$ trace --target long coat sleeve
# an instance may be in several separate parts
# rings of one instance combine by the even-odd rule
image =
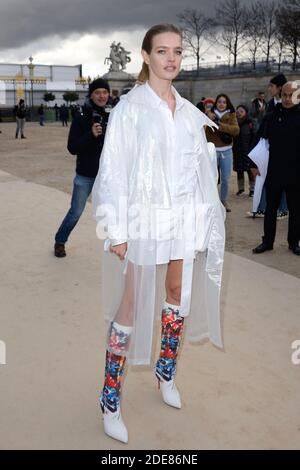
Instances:
[[[125,104],[121,100],[111,113],[109,120],[103,149],[100,162],[99,171],[93,189],[92,197],[94,214],[97,221],[101,221],[102,228],[106,233],[109,240],[112,245],[117,245],[126,242],[128,238],[127,233],[127,206],[129,189],[128,184],[128,178],[131,156],[132,142],[130,138],[133,134],[130,130],[131,126],[128,114],[121,111]]]

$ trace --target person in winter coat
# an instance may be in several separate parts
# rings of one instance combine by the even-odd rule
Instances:
[[[24,133],[25,121],[26,112],[25,103],[23,99],[20,99],[18,104],[14,108],[14,117],[15,115],[17,125],[16,130],[15,138],[17,139],[20,131],[21,137],[21,139],[25,139]]]
[[[300,193],[299,178],[300,170],[299,147],[300,125],[300,107],[296,100],[297,92],[297,82],[288,82],[282,86],[282,103],[278,103],[273,112],[268,114],[265,119],[263,130],[263,138],[268,139],[269,143],[269,159],[267,173],[265,182],[266,194],[266,206],[264,222],[264,234],[262,239],[262,243],[253,249],[253,253],[259,254],[269,250],[273,250],[276,232],[276,224],[277,210],[279,206],[283,191],[286,191],[287,202],[289,213],[288,236],[287,237],[289,248],[293,253],[299,256],[300,252],[299,242],[300,236]],[[253,174],[260,174],[255,164],[253,164]]]
[[[43,104],[41,104],[38,109],[39,118],[39,122],[40,126],[44,126],[45,114],[45,112]]]
[[[239,127],[236,116],[235,110],[228,96],[224,94],[220,94],[216,97],[215,104],[211,110],[207,112],[208,117],[214,121],[219,127],[217,131],[209,128],[206,129],[206,134],[208,142],[212,142],[216,146],[218,166],[220,174],[221,185],[220,190],[220,198],[227,212],[231,212],[231,210],[228,206],[227,201],[229,186],[229,180],[231,175],[233,154],[232,155],[233,138],[239,135]]]
[[[150,363],[152,352],[153,324],[156,310],[163,304],[161,315],[161,349],[155,368],[155,373],[165,403],[174,408],[181,408],[180,394],[175,384],[176,367],[183,330],[187,325],[186,337],[196,341],[208,336],[215,344],[222,345],[220,329],[219,300],[224,249],[224,221],[225,211],[219,199],[217,187],[217,167],[214,146],[207,144],[204,126],[216,126],[211,120],[191,103],[180,96],[172,85],[172,80],[179,74],[182,57],[182,32],[172,24],[154,25],[146,34],[142,46],[143,66],[136,86],[123,97],[111,113],[98,173],[93,190],[93,209],[99,238],[104,239],[103,274],[103,299],[106,317],[110,320],[107,338],[104,385],[99,399],[103,414],[104,430],[110,436],[123,442],[128,442],[128,431],[122,418],[120,404],[122,379],[127,362],[141,365]]]
[[[238,190],[236,194],[238,196],[245,191],[245,186],[244,173],[247,172],[249,180],[249,197],[252,197],[254,193],[254,189],[255,179],[250,168],[251,161],[248,156],[249,151],[250,151],[254,133],[253,123],[248,114],[248,109],[245,105],[240,105],[235,109],[240,130],[239,136],[234,139],[233,150],[233,168],[236,173],[237,171],[237,178]]]
[[[266,112],[267,103],[266,102],[264,98],[264,92],[258,92],[258,94],[256,98],[252,101],[251,107],[251,111],[250,113],[255,131],[257,131],[261,123]]]
[[[69,111],[65,104],[64,104],[60,107],[59,111],[60,119],[62,123],[63,128],[64,126],[68,127],[69,113]]]
[[[90,83],[88,99],[82,113],[77,113],[73,119],[69,134],[68,143],[68,149],[71,154],[77,156],[76,167],[76,175],[74,181],[71,206],[67,214],[61,224],[55,236],[54,255],[60,258],[66,256],[65,245],[72,231],[78,222],[85,207],[88,198],[91,192],[99,167],[99,161],[104,141],[105,131],[108,119],[108,114],[105,107],[109,98],[110,88],[107,82],[102,79],[97,79]]]
[[[267,104],[266,109],[266,114],[270,113],[274,111],[278,103],[281,103],[281,91],[283,86],[287,81],[287,79],[283,73],[279,73],[270,80],[268,87],[269,94],[271,95],[271,98]],[[288,217],[288,213],[287,200],[285,191],[283,191],[279,207],[277,213],[277,220],[282,220]],[[264,185],[262,192],[260,203],[258,207],[256,217],[264,217],[265,213],[266,203],[266,190]],[[256,133],[254,138],[253,145],[255,145],[263,135],[264,131],[265,122],[267,122],[265,115]],[[249,215],[253,215],[251,212]]]

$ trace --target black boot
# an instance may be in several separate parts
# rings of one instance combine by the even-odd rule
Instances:
[[[55,242],[54,249],[54,254],[56,257],[61,258],[66,256],[65,245],[66,244]]]

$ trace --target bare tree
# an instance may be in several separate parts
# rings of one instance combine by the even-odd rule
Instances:
[[[264,37],[263,29],[263,25],[262,16],[257,14],[261,6],[261,2],[256,2],[250,6],[247,10],[247,24],[245,30],[249,40],[248,49],[250,53],[252,65],[253,65],[253,69],[256,69],[256,62],[258,53],[262,51],[263,35]]]
[[[197,66],[197,75],[199,75],[200,65],[200,59],[207,51],[211,46],[207,44],[206,40],[210,33],[210,29],[214,27],[215,23],[213,19],[207,17],[200,12],[194,9],[186,8],[183,12],[177,15],[178,18],[183,31],[183,37],[186,49],[189,53],[186,55],[192,56],[196,58]]]
[[[288,0],[286,4],[278,9],[277,18],[277,23],[278,29],[284,38],[285,42],[291,53],[293,58],[293,70],[296,70],[297,66],[297,60],[299,56],[300,30],[300,0]]]
[[[271,51],[277,40],[276,37],[276,18],[278,6],[278,2],[274,0],[270,2],[265,0],[263,1],[257,1],[257,7],[258,11],[261,18],[262,28],[264,41],[263,46],[263,52],[265,56],[266,60],[266,68],[268,69],[269,67]]]
[[[274,47],[273,45],[276,54],[278,66],[278,71],[280,71],[283,57],[284,52],[285,48],[285,39],[283,35],[282,35],[280,31],[277,31],[275,35],[275,40]]]
[[[247,9],[241,4],[240,0],[223,0],[216,9],[216,21],[218,25],[222,27],[222,29],[217,36],[216,41],[223,47],[228,50],[229,58],[233,57],[233,67],[236,67],[238,55],[241,51],[245,47],[249,40],[247,37],[246,32],[248,22],[247,19]]]

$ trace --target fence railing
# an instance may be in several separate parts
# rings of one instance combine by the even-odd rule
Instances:
[[[197,69],[197,65],[193,64],[183,65],[180,74],[181,77],[196,76],[207,76],[211,75],[216,76],[221,76],[225,74],[235,75],[236,74],[250,73],[254,74],[261,73],[267,73],[290,72],[294,71],[292,62],[284,61],[279,63],[274,59],[267,64],[265,61],[257,61],[254,68],[253,62],[245,61],[238,62],[235,67],[227,62],[200,62],[200,67],[198,72]],[[300,62],[296,64],[296,71],[300,71]]]

